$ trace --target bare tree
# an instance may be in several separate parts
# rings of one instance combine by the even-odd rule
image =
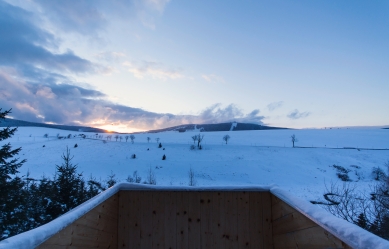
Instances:
[[[230,138],[230,136],[228,134],[224,136],[223,139],[226,143],[227,145],[227,143]]]
[[[198,134],[197,137],[198,148],[201,148],[201,142],[203,141],[204,137],[204,135],[202,135]]]
[[[196,178],[195,177],[195,173],[191,167],[188,172],[189,182],[189,186],[196,186],[197,182]]]
[[[123,137],[121,136],[119,136],[119,140],[122,141]]]
[[[133,183],[140,183],[141,181],[141,177],[139,176],[137,171],[134,171],[133,174],[132,178],[131,176],[127,176],[129,177],[125,180],[128,182]]]
[[[116,135],[114,137],[116,140],[117,141],[119,137],[120,136]]]
[[[195,135],[191,137],[194,142],[194,145],[196,143],[197,139],[197,135]]]
[[[159,143],[160,139],[161,138],[155,138],[156,142]]]
[[[295,146],[295,142],[298,142],[298,140],[295,135],[294,133],[291,137],[291,141],[294,149]]]
[[[130,135],[131,142],[134,143],[135,136],[134,135]]]
[[[357,223],[358,216],[362,213],[365,217],[369,216],[367,213],[368,209],[368,205],[365,196],[361,193],[356,190],[356,186],[349,183],[345,183],[341,186],[331,183],[330,187],[326,186],[326,192],[323,196],[325,200],[324,202],[316,202],[312,201],[313,204],[320,204],[324,206],[324,208],[334,215],[352,223]]]
[[[127,134],[125,137],[126,143],[128,141],[129,137]]]
[[[151,138],[149,137],[147,137],[148,144],[150,142]]]
[[[155,174],[152,168],[150,167],[147,173],[147,182],[145,183],[152,185],[156,185],[157,181],[156,180]]]

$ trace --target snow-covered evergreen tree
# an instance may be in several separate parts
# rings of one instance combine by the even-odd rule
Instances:
[[[51,210],[51,216],[56,217],[72,209],[87,200],[87,196],[85,182],[81,174],[77,173],[77,165],[71,162],[74,156],[71,156],[69,147],[67,147],[65,152],[62,156],[63,161],[61,165],[56,165],[57,171],[57,176],[54,180],[55,184],[52,185],[52,192],[55,194],[48,205]]]
[[[22,220],[24,214],[23,213],[24,201],[25,193],[23,189],[24,183],[20,177],[16,176],[19,169],[25,161],[15,157],[20,152],[21,148],[12,149],[11,144],[7,143],[0,148],[0,240],[18,233]],[[0,141],[2,141],[12,137],[17,130],[17,128],[6,127],[0,131]],[[12,110],[4,111],[0,107],[0,123]]]

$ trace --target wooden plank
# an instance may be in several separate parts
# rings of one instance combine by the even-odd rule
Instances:
[[[274,248],[277,249],[292,249],[298,248],[296,243],[294,239],[293,233],[288,233],[284,234],[276,235],[273,236]]]
[[[263,221],[263,238],[264,244],[263,248],[273,248],[272,227],[272,213],[271,198],[271,194],[268,192],[261,192],[262,198],[263,215],[262,213]]]
[[[74,224],[72,224],[74,233],[72,235],[72,241],[71,246],[74,247],[93,247],[97,246],[103,248],[108,248],[109,246],[113,246],[115,245],[112,245],[117,243],[117,233],[112,233],[105,231],[100,231],[89,227],[84,225]]]
[[[262,223],[262,198],[261,200],[262,195],[261,192],[249,192],[250,204],[250,236],[251,248],[263,248],[263,242]]]
[[[127,241],[128,247],[126,248],[140,248],[141,246],[141,212],[142,208],[140,199],[143,193],[140,191],[125,191],[129,193],[128,198],[128,204],[127,208],[128,218],[129,224],[128,222],[129,232],[128,237],[126,241]]]
[[[290,233],[281,234],[274,237],[275,241],[274,248],[314,248],[312,249],[321,248],[345,248],[344,244],[338,239],[329,233],[319,226],[311,227],[312,228],[305,229]]]
[[[153,239],[152,248],[155,249],[165,248],[165,230],[164,232],[165,226],[165,200],[167,192],[163,191],[156,191],[154,192],[153,193],[153,209],[152,213],[153,217],[153,225],[152,229]]]
[[[207,191],[203,191],[205,192],[201,192],[200,206],[201,212],[201,248],[211,248],[213,244],[213,235],[211,227],[211,223],[212,201],[212,193]]]
[[[139,193],[139,198],[141,205],[141,209],[140,236],[140,248],[144,249],[148,249],[152,248],[152,242],[153,238],[152,233],[153,232],[152,228],[153,224],[152,225],[153,211],[153,201],[152,203],[153,196],[153,192],[151,191],[144,191]]]
[[[128,209],[129,203],[129,196],[130,192],[128,191],[121,191],[117,194],[119,195],[119,212],[118,217],[119,215],[118,226],[118,248],[127,248],[129,245],[129,239],[130,229],[129,231],[130,222]]]
[[[342,244],[341,241],[331,235],[321,227],[319,226],[315,226],[317,227],[313,227],[306,229],[297,231],[293,233],[296,243],[300,249],[301,248],[313,247],[320,248],[342,248]]]
[[[48,247],[53,248],[56,246],[65,246],[69,248],[75,248],[77,244],[82,244],[86,247],[97,247],[100,245],[109,246],[112,248],[118,248],[117,240],[118,234],[118,222],[117,218],[118,214],[118,204],[119,206],[118,194],[115,194],[99,205],[53,236],[36,248],[46,248]]]
[[[286,204],[282,201],[276,197],[272,197],[272,219],[274,221],[285,216],[290,214],[296,211],[295,209]],[[273,202],[274,200],[275,202],[274,204]]]
[[[166,193],[165,198],[165,220],[164,224],[165,226],[164,230],[165,236],[165,248],[170,249],[175,249],[176,247],[176,211],[177,205],[176,200],[177,196],[177,192],[174,192],[170,191]]]
[[[317,226],[317,224],[312,221],[302,214],[296,211],[281,218],[274,221],[273,222],[273,236],[276,235],[285,233],[292,232],[308,228]]]
[[[189,209],[188,196],[191,192],[184,192],[180,191],[182,192],[177,192],[177,200],[176,198],[177,205],[176,214],[177,212],[176,225],[176,229],[177,239],[176,248],[188,248],[189,243],[188,228],[188,224],[189,214],[188,216]]]
[[[237,192],[238,196],[237,200],[238,202],[238,234],[238,240],[239,248],[245,249],[250,248],[250,239],[249,234],[250,230],[249,221],[250,223],[249,214],[249,201],[250,201],[249,197],[249,193],[245,191],[241,192]]]
[[[276,219],[272,220],[273,226],[274,248],[294,248],[298,247],[321,248],[325,247],[330,248],[350,248],[349,246],[304,215],[302,214],[292,207],[276,197],[272,197],[272,217]]]
[[[43,244],[45,245],[40,245],[39,248],[42,249],[65,249],[69,247],[65,246],[57,245],[53,245]]]
[[[111,231],[118,230],[117,225],[118,227],[118,220],[116,217],[115,219],[105,213],[97,212],[92,212],[86,214],[76,221],[74,224],[86,225],[94,229],[98,230],[107,231]]]
[[[272,194],[271,196],[271,200],[272,206],[273,206],[281,202],[283,202],[283,201],[279,199],[279,198]]]
[[[228,248],[233,249],[238,248],[237,233],[238,225],[237,208],[237,193],[235,192],[226,192],[225,205],[225,228],[224,226],[225,231],[224,236],[225,234],[225,248]]]
[[[43,243],[36,248],[48,248],[46,247],[52,245],[65,246],[70,246],[71,244],[72,234],[73,232],[72,225],[70,225],[51,237]]]
[[[213,232],[213,244],[212,248],[224,248],[225,246],[224,231],[223,227],[225,226],[224,223],[224,198],[225,192],[220,191],[218,192],[212,192],[212,199],[213,201],[211,202],[212,206],[211,211],[211,228]]]
[[[201,202],[200,204],[201,198],[201,192],[191,192],[188,196],[189,213],[188,214],[188,239],[191,243],[188,244],[188,248],[191,249],[200,249],[201,247],[201,207]]]

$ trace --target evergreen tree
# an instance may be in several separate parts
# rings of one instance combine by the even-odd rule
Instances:
[[[107,178],[107,182],[106,180],[107,186],[107,188],[109,188],[116,184],[117,183],[117,179],[114,177],[116,176],[113,172],[112,170],[111,173]]]
[[[66,151],[62,156],[63,162],[61,165],[56,165],[57,171],[57,175],[53,182],[55,182],[51,186],[53,197],[48,199],[48,207],[50,216],[55,218],[64,213],[72,209],[87,200],[87,196],[85,182],[81,174],[77,174],[77,165],[72,164],[71,160],[75,157],[70,155],[70,151],[67,146]]]
[[[362,228],[367,230],[368,226],[367,224],[367,220],[364,214],[362,213],[360,213],[357,220],[356,225],[360,226]]]
[[[25,161],[15,157],[20,152],[21,148],[14,149],[13,150],[9,142],[1,147],[0,152],[0,240],[16,234],[20,232],[20,228],[24,213],[23,211],[25,192],[23,191],[24,183],[20,177],[16,176],[19,169]],[[17,128],[6,127],[0,131],[0,141],[2,141],[12,137],[17,130]],[[0,108],[0,122],[5,119],[6,116],[11,113],[11,110],[5,111],[2,112],[2,108]]]

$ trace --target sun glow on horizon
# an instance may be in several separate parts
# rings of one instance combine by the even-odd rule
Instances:
[[[124,124],[122,124],[116,125],[113,124],[109,125],[93,126],[96,128],[103,129],[107,131],[108,132],[114,132],[125,133],[142,132],[147,131],[148,130],[144,130],[130,127]]]

